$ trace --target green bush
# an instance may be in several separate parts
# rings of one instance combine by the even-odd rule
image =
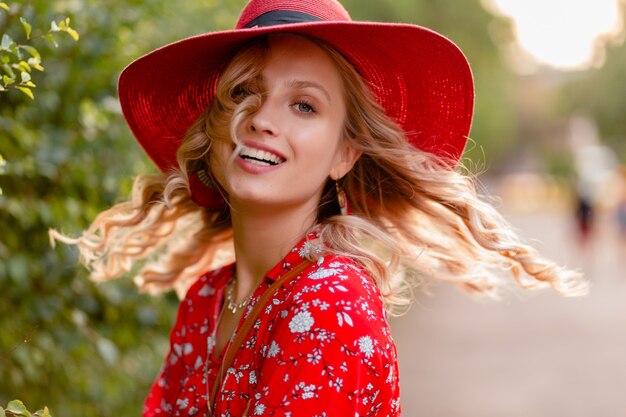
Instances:
[[[16,416],[31,417],[31,416],[38,417],[52,417],[47,407],[46,407],[33,413],[32,414],[20,400],[14,400],[9,402],[6,408],[0,407],[0,417],[12,417]]]

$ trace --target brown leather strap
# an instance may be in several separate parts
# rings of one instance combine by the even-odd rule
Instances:
[[[257,318],[265,306],[271,296],[284,284],[299,274],[313,262],[305,260],[278,279],[263,293],[246,318],[240,329],[233,340],[229,345],[225,354],[221,365],[215,380],[209,401],[211,405],[210,409],[212,410],[214,405],[218,390],[222,382],[223,374],[223,370],[228,370],[232,364],[239,349],[245,338],[253,326]]]

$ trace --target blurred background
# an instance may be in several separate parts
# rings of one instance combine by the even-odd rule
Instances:
[[[440,286],[419,297],[407,315],[391,320],[400,355],[403,409],[406,416],[483,417],[626,416],[626,301],[626,172],[622,165],[626,160],[626,47],[624,43],[624,0],[343,0],[345,6],[356,20],[397,21],[424,25],[444,34],[461,46],[473,67],[476,84],[476,115],[464,164],[477,173],[498,207],[524,237],[560,263],[583,270],[593,285],[590,297],[569,300],[549,291],[533,292],[507,291],[499,303],[474,299],[453,288]],[[138,293],[129,279],[95,285],[77,265],[76,252],[63,245],[51,249],[46,231],[51,227],[76,235],[103,209],[127,197],[134,174],[155,171],[125,126],[116,98],[116,82],[121,69],[133,59],[165,43],[202,32],[232,28],[246,0],[124,0],[6,0],[9,12],[0,11],[0,36],[7,34],[16,40],[25,38],[19,16],[45,31],[52,20],[69,17],[81,40],[60,43],[58,49],[33,39],[44,60],[45,71],[32,74],[37,86],[34,101],[14,88],[0,94],[0,406],[17,397],[34,409],[48,405],[55,416],[136,416],[165,353],[177,305],[175,293],[152,298]]]

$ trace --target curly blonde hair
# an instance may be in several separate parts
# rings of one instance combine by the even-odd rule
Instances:
[[[351,215],[343,216],[338,213],[334,185],[329,179],[320,202],[316,228],[327,252],[351,257],[366,268],[379,287],[389,308],[407,304],[410,299],[411,277],[435,281],[448,281],[474,292],[493,294],[501,282],[502,270],[507,270],[521,287],[551,286],[564,295],[578,295],[587,292],[586,283],[578,273],[563,269],[551,262],[540,258],[535,250],[522,242],[499,213],[477,194],[474,178],[453,168],[452,162],[415,148],[407,140],[402,128],[387,116],[365,81],[339,52],[317,39],[308,38],[327,52],[342,78],[347,109],[344,135],[362,154],[353,168],[339,183],[348,196]],[[183,288],[204,271],[231,260],[228,255],[232,240],[229,206],[219,209],[203,209],[190,200],[189,175],[201,168],[208,169],[211,146],[214,141],[236,141],[236,127],[259,107],[262,99],[257,93],[240,98],[237,89],[259,76],[269,49],[269,39],[265,37],[255,40],[237,53],[220,77],[214,100],[190,128],[177,152],[178,168],[167,174],[138,176],[129,201],[116,205],[100,214],[82,236],[72,240],[51,230],[52,237],[78,246],[83,261],[91,271],[94,280],[109,280],[127,273],[136,261],[143,260],[144,264],[136,277],[137,284],[146,291],[158,291],[176,287]]]

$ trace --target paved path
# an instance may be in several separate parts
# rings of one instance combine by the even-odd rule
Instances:
[[[544,254],[558,261],[584,270],[593,285],[591,295],[584,298],[563,298],[550,291],[512,293],[499,303],[478,301],[454,288],[442,286],[435,289],[431,297],[421,296],[406,316],[392,320],[392,330],[399,350],[403,409],[405,417],[621,417],[626,415],[626,249],[617,245],[606,220],[601,232],[586,250],[579,248],[567,216],[556,214],[507,216],[524,237],[538,239]]]

